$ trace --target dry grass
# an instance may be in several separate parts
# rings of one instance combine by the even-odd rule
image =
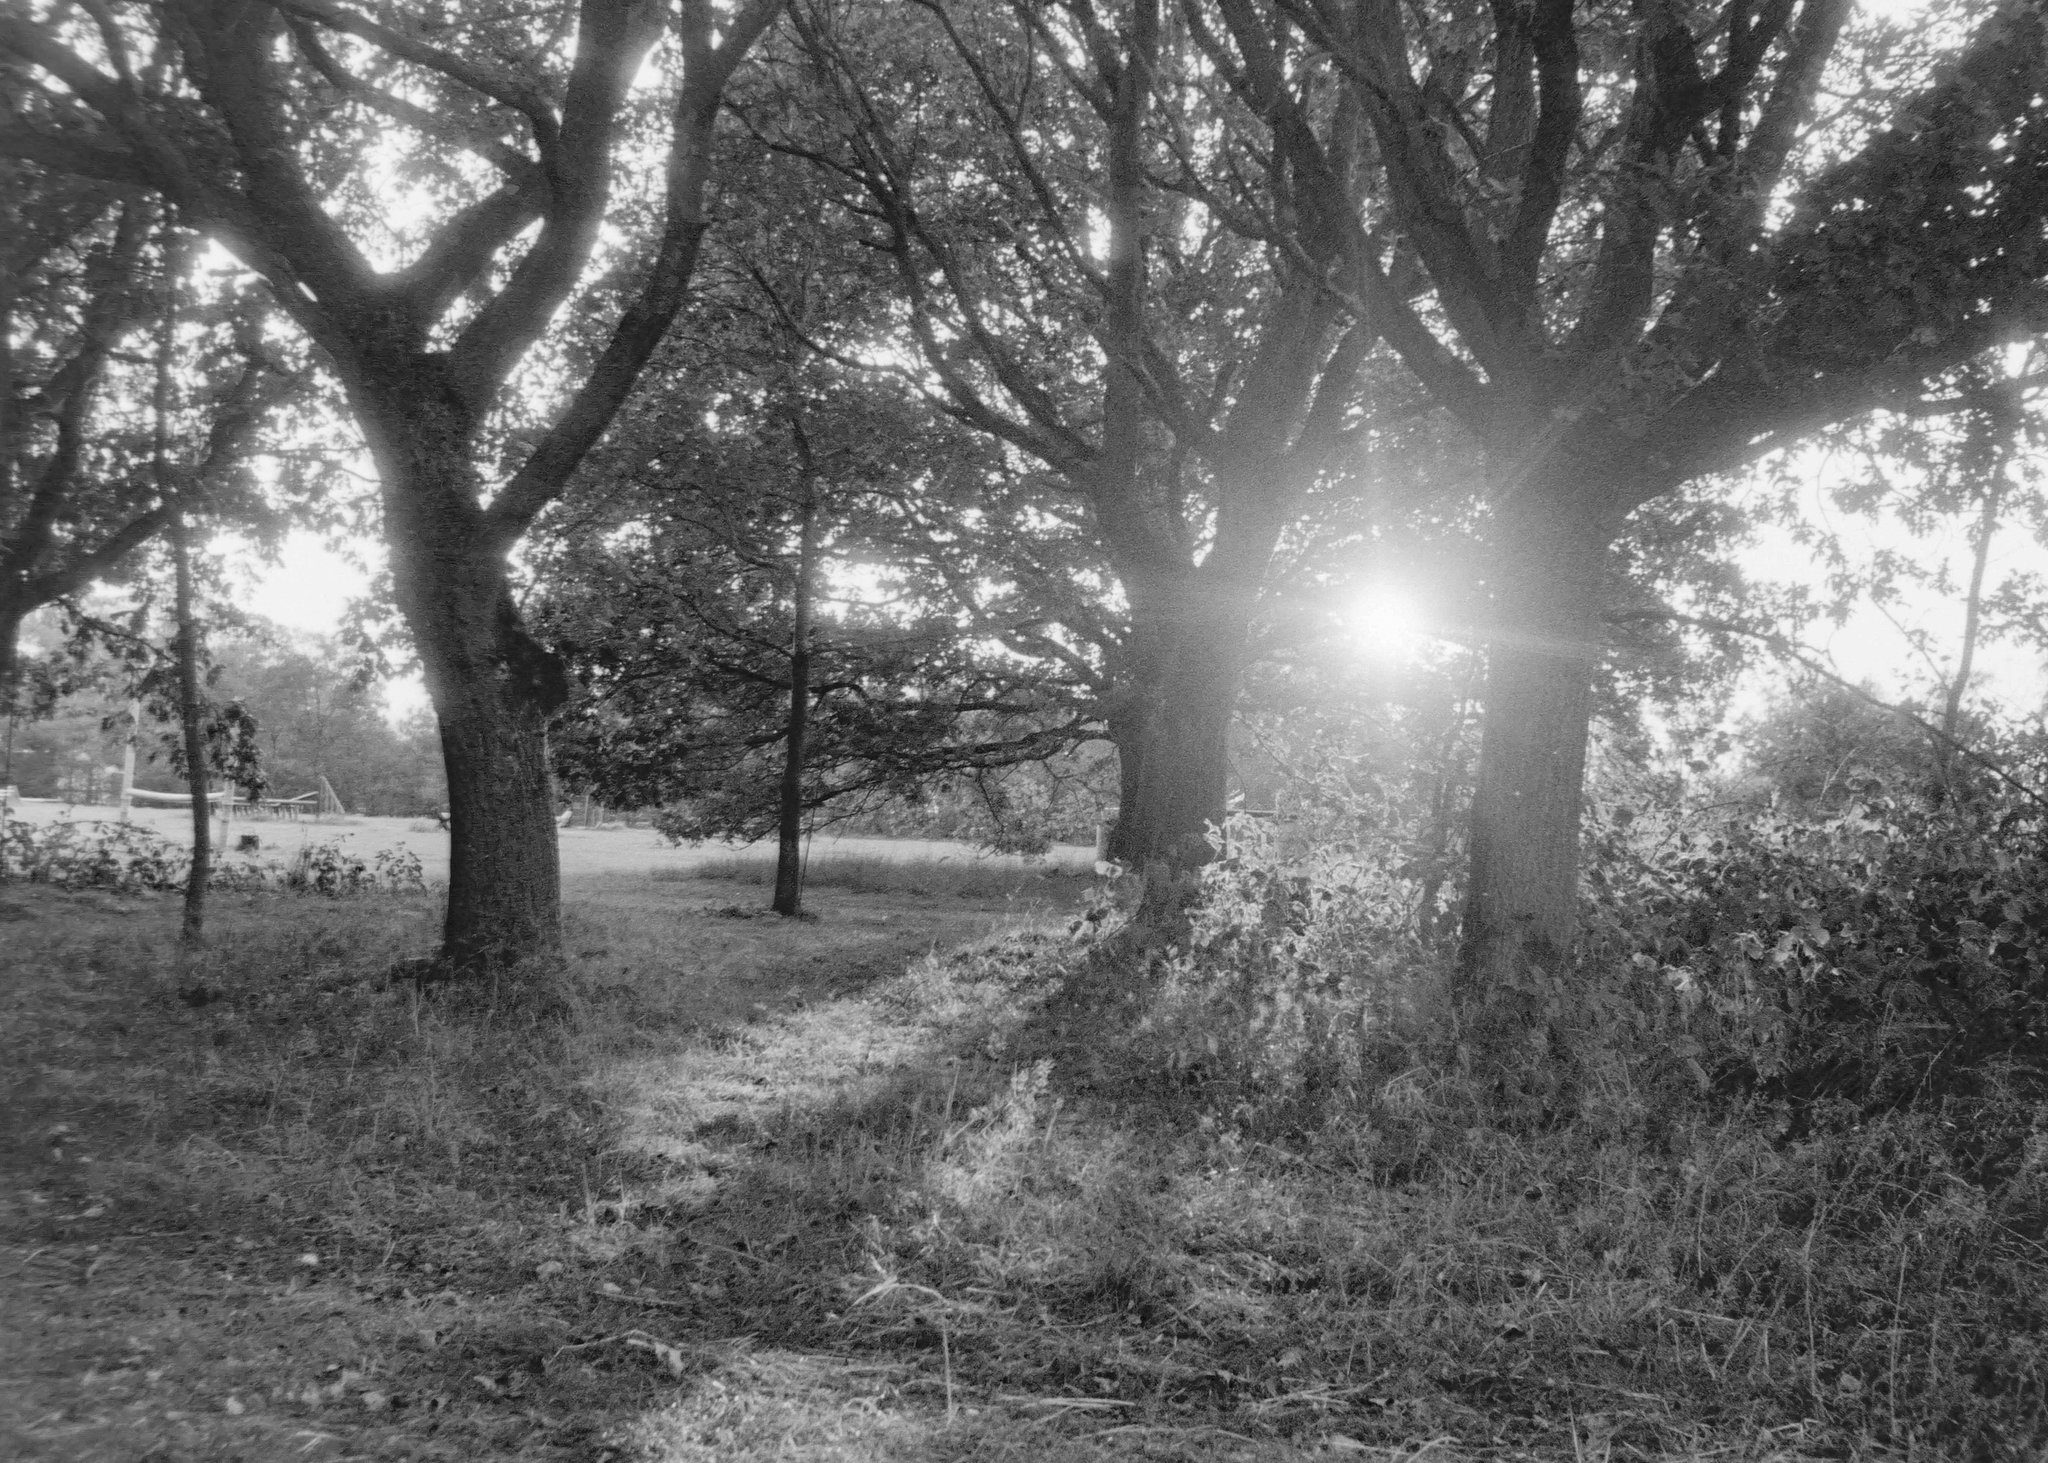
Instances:
[[[1476,1120],[1456,1082],[1410,1070],[1292,1130],[1267,1122],[1259,1095],[1159,1061],[1130,984],[1067,935],[1065,914],[974,944],[1008,906],[820,892],[816,923],[743,917],[642,877],[572,909],[566,1020],[543,1024],[477,996],[422,998],[376,977],[430,934],[426,901],[225,900],[215,949],[190,964],[170,955],[171,901],[13,890],[0,910],[9,967],[0,1049],[12,1085],[3,1159],[1,1455],[57,1459],[344,1457],[680,1460],[1484,1458],[2036,1458],[2044,1256],[1966,1176],[1907,1172],[1871,1133],[1792,1144],[1732,1120],[1507,1134]]]

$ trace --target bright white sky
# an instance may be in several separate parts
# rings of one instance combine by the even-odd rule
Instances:
[[[244,609],[296,631],[329,636],[338,630],[348,602],[367,593],[371,575],[314,534],[296,529],[286,539],[277,564],[256,566],[251,586],[241,600]],[[387,717],[394,722],[429,703],[423,681],[416,671],[385,684]],[[364,543],[356,552],[374,564],[382,561],[381,547]]]
[[[1970,546],[1961,528],[1944,540],[1917,540],[1895,525],[1871,524],[1836,513],[1826,515],[1853,556],[1867,558],[1881,548],[1909,554],[1923,562],[1945,558],[1954,595],[1910,591],[1888,613],[1870,605],[1860,606],[1840,628],[1825,620],[1808,630],[1804,643],[1847,679],[1866,684],[1884,699],[1931,698],[1938,680],[1952,673],[1960,647],[1964,620],[1963,589],[1970,574]],[[2039,712],[2048,696],[2048,648],[2036,643],[1979,640],[1970,699],[1996,702],[2008,715],[2025,716]],[[1775,529],[1737,559],[1754,579],[1796,584],[1813,580],[1814,569],[1810,551]],[[2008,522],[1994,539],[1985,581],[1987,592],[2014,572],[2029,572],[2048,580],[2048,552],[2023,524]],[[1907,633],[1918,631],[1928,636],[1933,666],[1916,651]],[[1807,492],[1809,515],[1822,516],[1821,493],[1816,486]]]

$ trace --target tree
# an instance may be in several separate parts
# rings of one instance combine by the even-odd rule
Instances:
[[[1361,239],[1348,280],[1332,280],[1481,450],[1493,555],[1484,738],[1473,806],[1461,966],[1469,995],[1499,1008],[1490,1029],[1507,1050],[1537,1031],[1574,936],[1580,802],[1609,547],[1635,511],[1680,487],[1908,394],[1996,342],[2036,328],[2048,266],[2048,120],[2040,103],[2048,56],[2041,4],[2020,0],[1907,37],[1871,24],[1851,30],[1848,0],[1786,0],[1583,10],[1566,1],[1440,7],[1423,16],[1392,6],[1280,0],[1271,9],[1301,29],[1368,132],[1384,217]]]
[[[559,879],[544,723],[566,691],[559,661],[526,630],[510,590],[506,556],[601,435],[682,304],[704,231],[719,100],[736,66],[780,10],[779,0],[755,0],[728,16],[707,0],[683,3],[674,23],[668,117],[657,123],[633,102],[634,79],[665,29],[665,11],[643,0],[590,0],[534,8],[477,6],[448,17],[389,24],[330,0],[239,6],[175,0],[0,20],[0,57],[27,85],[0,132],[0,152],[52,172],[153,189],[261,277],[337,378],[376,467],[395,596],[418,649],[439,717],[451,808],[451,873],[440,963],[451,971],[482,970],[559,947]],[[637,210],[613,203],[613,176],[629,143],[633,162],[664,150],[664,194],[635,289],[606,276],[582,296],[587,310],[619,300],[610,333],[588,344],[551,325],[594,264],[606,223],[626,224]],[[532,405],[507,385],[543,338],[581,359],[564,402],[523,453],[503,428]],[[394,224],[378,192],[393,181],[381,145],[401,143],[420,222]],[[405,261],[380,270],[379,252]]]
[[[393,726],[369,665],[352,656],[332,638],[296,636],[273,627],[260,627],[232,636],[215,635],[211,648],[219,693],[244,706],[257,723],[261,762],[273,793],[287,798],[317,791],[324,776],[350,812],[379,816],[423,817],[446,804],[430,710]]]
[[[1048,667],[995,652],[898,544],[931,521],[931,476],[962,439],[827,363],[745,354],[733,345],[744,324],[728,320],[707,357],[690,370],[674,359],[656,368],[664,389],[640,406],[605,456],[614,472],[548,524],[538,619],[576,673],[577,691],[557,729],[556,759],[567,780],[622,806],[662,806],[656,825],[675,838],[778,836],[776,909],[797,913],[801,837],[817,817],[853,817],[880,798],[919,798],[933,779],[1051,756],[1097,726]]]
[[[146,195],[106,183],[49,175],[17,163],[0,162],[0,397],[0,696],[13,708],[18,691],[20,627],[29,615],[123,571],[139,548],[164,531],[176,511],[154,473],[153,426],[140,404],[151,396],[148,338],[174,314],[180,314],[179,375],[206,378],[188,397],[187,426],[206,447],[189,486],[225,512],[224,494],[254,449],[264,420],[299,383],[261,347],[261,311],[229,290],[205,302],[204,313],[177,302],[182,246]]]
[[[793,12],[814,90],[759,109],[756,124],[782,152],[809,161],[892,275],[900,316],[891,338],[901,378],[955,418],[1001,442],[1011,461],[1013,513],[1002,546],[1030,566],[1033,535],[1058,534],[1069,567],[1035,578],[1058,632],[1044,637],[1094,679],[1122,772],[1113,855],[1147,871],[1153,909],[1170,914],[1226,805],[1228,733],[1253,637],[1291,540],[1319,494],[1402,497],[1401,486],[1358,470],[1377,321],[1347,312],[1339,281],[1353,268],[1363,135],[1328,83],[1295,83],[1309,56],[1286,20],[1245,6],[947,3],[878,7],[818,1]],[[845,342],[846,358],[873,360],[873,348]]]

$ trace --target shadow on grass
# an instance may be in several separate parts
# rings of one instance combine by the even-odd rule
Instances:
[[[1700,1115],[1612,1130],[1509,1136],[1462,1118],[1455,1083],[1411,1070],[1386,1072],[1311,1123],[1275,1124],[1276,1095],[1223,1077],[1197,1023],[1168,1024],[1052,924],[926,959],[1005,915],[848,896],[814,924],[735,918],[646,886],[615,889],[571,910],[566,1024],[529,1021],[517,1005],[383,988],[369,977],[427,942],[435,913],[424,901],[224,900],[214,949],[189,963],[170,955],[174,902],[36,893],[14,902],[1,1055],[10,1074],[5,1254],[4,1453],[27,1458],[298,1456],[703,1459],[1650,1457],[2028,1456],[2039,1420],[2041,1265],[2007,1240],[2008,1202],[1900,1165],[1901,1132],[1788,1148],[1753,1128]]]

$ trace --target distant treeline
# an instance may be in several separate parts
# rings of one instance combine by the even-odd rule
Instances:
[[[331,643],[321,638],[276,635],[219,639],[212,652],[219,671],[207,693],[215,702],[238,701],[255,716],[267,796],[288,798],[317,790],[323,773],[350,813],[384,816],[423,816],[446,804],[438,736],[432,714],[423,708],[393,725],[386,717],[384,688],[359,675]],[[5,777],[26,797],[109,803],[117,800],[130,705],[113,667],[62,697],[49,717],[18,717],[8,729]],[[184,782],[169,769],[167,727],[145,717],[137,743],[136,787],[181,792]]]

